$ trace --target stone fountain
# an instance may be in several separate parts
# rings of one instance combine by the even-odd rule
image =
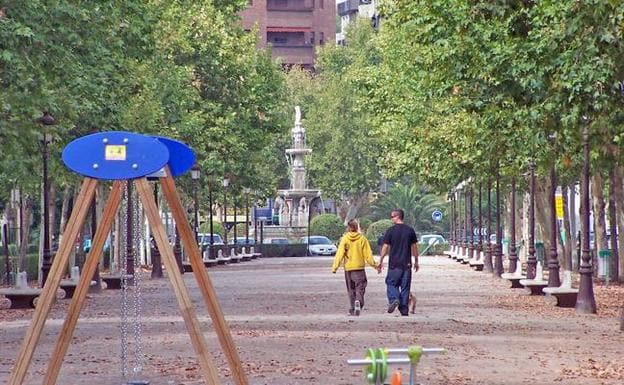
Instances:
[[[291,238],[305,236],[311,209],[317,207],[320,201],[321,192],[317,189],[311,189],[307,187],[306,171],[305,166],[305,156],[309,155],[312,151],[310,148],[306,148],[306,137],[305,130],[301,123],[301,115],[300,106],[295,106],[295,122],[292,132],[292,147],[285,150],[289,165],[290,177],[290,189],[278,190],[278,195],[275,201],[275,208],[279,216],[279,224],[269,231],[272,233],[276,231],[282,236],[286,236]]]

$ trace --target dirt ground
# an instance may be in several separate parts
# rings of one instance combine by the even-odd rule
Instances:
[[[609,385],[624,384],[624,332],[619,331],[616,303],[624,304],[624,288],[595,285],[599,315],[577,315],[574,309],[558,309],[544,298],[528,296],[523,289],[510,289],[507,282],[440,256],[421,258],[421,271],[414,276],[412,288],[418,298],[416,314],[405,317],[387,313],[383,276],[368,269],[368,286],[363,314],[358,317],[347,316],[347,299],[342,274],[330,274],[331,259],[323,257],[262,259],[213,268],[209,272],[237,347],[250,384],[285,385],[309,384],[336,385],[365,384],[363,367],[347,366],[347,358],[363,358],[366,348],[419,346],[447,348],[447,354],[423,357],[417,371],[417,382],[430,385],[467,384],[524,384]],[[120,356],[120,291],[107,290],[89,295],[59,377],[58,384],[125,384],[131,379],[149,380],[151,384],[203,384],[193,350],[168,279],[148,280],[149,272],[144,272],[142,284],[142,333],[134,333],[135,324],[128,324],[129,356],[128,366],[131,376],[122,379]],[[0,383],[6,383],[33,310],[7,310],[7,300],[0,300]],[[69,302],[60,298],[54,306],[36,351],[25,384],[40,384]],[[184,279],[191,292],[208,343],[224,384],[233,384],[228,368],[192,274],[185,274]],[[141,372],[134,376],[136,340],[140,340],[144,358]],[[404,380],[407,384],[407,368],[403,367]]]

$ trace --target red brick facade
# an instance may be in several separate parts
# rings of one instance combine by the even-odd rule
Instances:
[[[274,59],[278,57],[286,68],[296,64],[309,68],[313,67],[315,55],[315,47],[335,40],[336,22],[336,9],[335,0],[250,0],[248,8],[241,12],[243,27],[248,30],[258,28],[261,47],[271,46]]]

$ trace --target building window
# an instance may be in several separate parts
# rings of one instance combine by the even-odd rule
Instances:
[[[320,42],[319,40],[320,45],[323,45],[324,43],[324,32],[320,32]]]
[[[319,8],[323,9],[324,7],[324,0],[319,0]]]
[[[281,36],[277,36],[275,37],[274,37],[272,42],[275,44],[286,44],[288,41],[289,40],[285,37]]]
[[[314,45],[315,43],[315,33],[313,30],[310,34],[310,44]]]

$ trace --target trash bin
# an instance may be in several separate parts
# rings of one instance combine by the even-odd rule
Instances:
[[[536,255],[538,263],[539,262],[541,262],[542,266],[544,266],[545,254],[545,250],[544,243],[539,241],[535,242]]]
[[[602,277],[606,277],[608,280],[609,272],[609,265],[611,254],[611,250],[606,249],[604,250],[600,250],[599,252],[598,265],[598,276]]]

